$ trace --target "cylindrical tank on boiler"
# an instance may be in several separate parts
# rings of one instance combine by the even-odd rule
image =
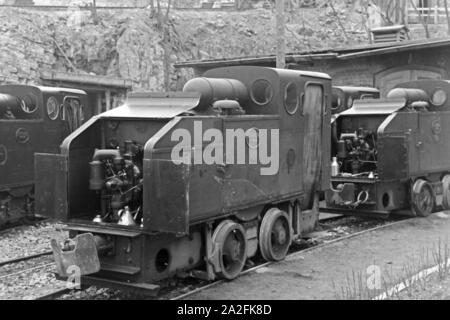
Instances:
[[[200,110],[204,110],[211,107],[214,102],[220,100],[235,100],[239,102],[241,106],[245,106],[248,100],[248,92],[246,86],[241,81],[233,79],[211,78],[199,77],[201,78],[195,78],[187,82],[183,88],[183,92],[197,92],[201,94],[200,102],[197,108]]]
[[[409,103],[417,101],[423,101],[427,102],[429,101],[429,97],[427,93],[423,90],[422,89],[406,88],[396,88],[394,89],[393,89],[388,93],[387,98],[404,98],[408,101],[406,102]]]

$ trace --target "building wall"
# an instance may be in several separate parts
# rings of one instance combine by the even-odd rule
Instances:
[[[386,93],[395,83],[397,78],[399,82],[413,80],[420,78],[428,78],[437,77],[450,79],[450,46],[443,48],[424,49],[424,50],[390,54],[347,60],[330,60],[321,62],[305,63],[300,63],[288,66],[295,69],[317,71],[328,73],[333,78],[333,85],[341,85],[370,86],[377,87]],[[393,75],[398,77],[391,77]]]

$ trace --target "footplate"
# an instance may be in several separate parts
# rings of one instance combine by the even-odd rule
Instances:
[[[68,240],[68,244],[63,249],[59,243],[54,239],[51,240],[51,245],[53,252],[54,259],[56,264],[57,271],[60,277],[66,278],[73,274],[74,270],[79,270],[79,275],[83,276],[96,273],[100,271],[100,263],[98,255],[98,252],[93,234],[89,233],[83,233],[72,239]]]

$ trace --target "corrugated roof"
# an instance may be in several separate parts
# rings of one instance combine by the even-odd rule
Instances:
[[[312,50],[286,54],[286,63],[296,63],[306,61],[332,59],[343,60],[354,59],[363,57],[394,53],[398,52],[434,48],[450,45],[450,36],[449,38],[418,40],[412,40],[399,42],[385,43],[328,49]],[[198,68],[211,68],[235,65],[262,65],[275,64],[276,60],[276,55],[269,55],[265,56],[254,56],[240,57],[225,59],[199,60],[181,62],[174,65],[177,68],[187,68],[191,67]]]
[[[73,73],[61,72],[43,71],[41,74],[41,79],[45,80],[76,83],[81,83],[87,85],[93,85],[107,87],[113,87],[130,89],[132,86],[132,81],[127,79],[104,76],[85,74]]]

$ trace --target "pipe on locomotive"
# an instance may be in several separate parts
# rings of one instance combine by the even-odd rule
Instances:
[[[413,102],[420,101],[428,102],[429,101],[429,97],[426,91],[422,90],[423,89],[403,88],[396,88],[394,89],[393,89],[388,93],[387,98],[393,99],[398,98],[404,98],[408,104]]]
[[[183,92],[196,92],[202,94],[197,109],[201,110],[205,110],[213,105],[214,102],[220,100],[233,100],[238,101],[242,106],[249,101],[249,95],[246,86],[241,81],[233,79],[217,78],[210,78],[200,77],[189,80],[183,87]]]

